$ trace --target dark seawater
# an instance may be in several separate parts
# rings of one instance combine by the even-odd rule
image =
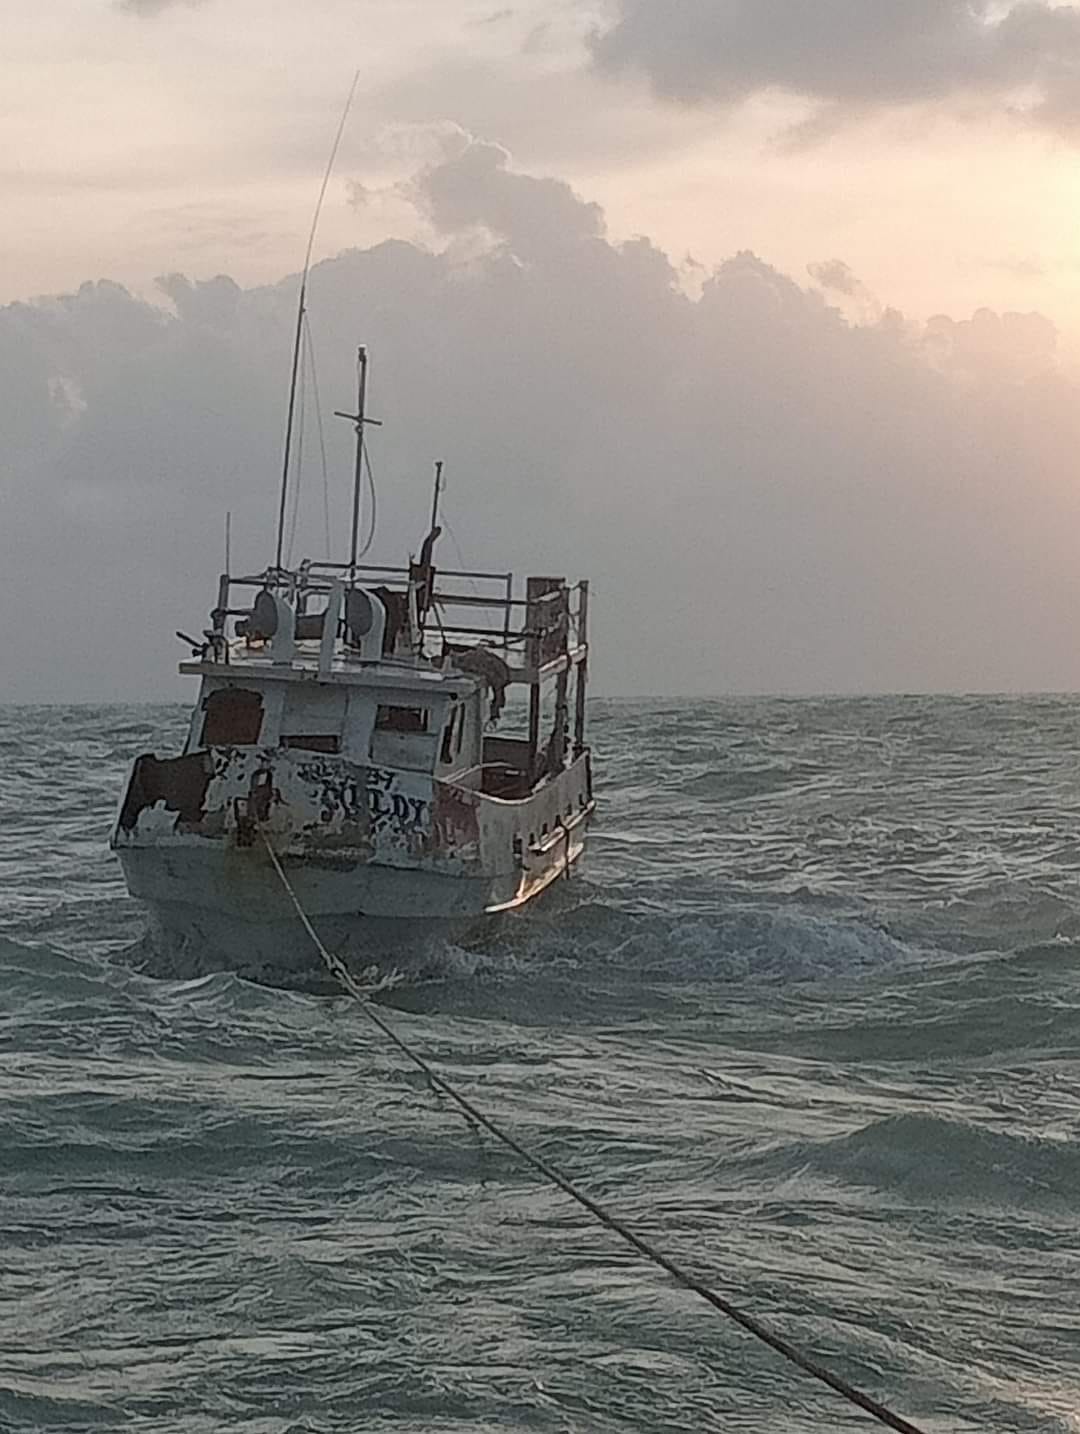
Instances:
[[[1080,1431],[1080,698],[596,703],[593,716],[601,807],[586,871],[479,953],[445,949],[434,981],[392,996],[397,1028],[484,1108],[730,1297],[932,1431]],[[256,986],[227,973],[166,982],[147,973],[144,923],[104,845],[125,764],[136,751],[177,741],[184,712],[172,707],[0,709],[0,1430],[269,1434],[327,1431],[849,1431],[875,1427],[623,1249],[499,1148],[474,1136],[343,998],[324,994],[299,931],[296,990]]]

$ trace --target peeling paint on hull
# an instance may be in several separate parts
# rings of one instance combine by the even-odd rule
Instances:
[[[149,906],[159,946],[185,951],[194,969],[294,966],[304,946],[300,925],[260,838],[263,832],[273,844],[302,905],[327,945],[362,963],[393,959],[437,939],[461,940],[496,914],[530,902],[581,857],[591,804],[587,761],[581,759],[519,803],[501,800],[418,773],[358,766],[336,756],[254,747],[210,749],[170,761],[147,756],[136,760],[111,840],[132,893]]]

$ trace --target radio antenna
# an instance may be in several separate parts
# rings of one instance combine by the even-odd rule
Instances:
[[[443,471],[444,463],[440,460],[435,463],[434,487],[430,527],[429,531],[433,531],[437,527],[439,502],[440,496],[444,489]]]
[[[316,204],[307,246],[300,285],[292,360],[280,494],[275,563],[275,570],[281,572],[288,491],[289,468],[306,304],[306,293],[313,249],[322,208],[340,144],[358,85],[360,74],[359,69],[354,76],[333,143]]]

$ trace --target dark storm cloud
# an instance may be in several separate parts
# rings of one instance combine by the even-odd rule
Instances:
[[[385,424],[371,440],[381,495],[379,554],[396,561],[416,545],[424,525],[432,458],[447,460],[446,512],[466,563],[591,575],[595,584],[597,682],[617,692],[1062,687],[1080,680],[1074,633],[1080,590],[1073,537],[1080,524],[1073,456],[1080,446],[1080,389],[1057,370],[1054,327],[1037,315],[980,314],[914,326],[892,310],[857,321],[748,252],[729,259],[690,298],[667,257],[645,239],[619,244],[606,237],[602,212],[563,183],[516,173],[499,147],[459,138],[444,160],[415,177],[415,201],[452,241],[444,254],[398,240],[317,264],[308,291],[330,458],[333,530],[346,531],[351,431],[328,413],[351,402],[357,341],[373,352],[371,409]],[[71,297],[0,309],[1,565],[10,592],[28,595],[0,608],[6,696],[154,696],[184,653],[171,632],[201,625],[220,568],[224,511],[232,511],[234,562],[254,569],[270,556],[296,279],[259,289],[169,275],[160,307],[111,284],[88,284]],[[310,389],[298,550],[322,556],[321,484]],[[850,273],[834,262],[821,275],[844,287]]]
[[[898,106],[976,98],[1011,106],[1019,95],[1023,111],[1050,127],[1072,128],[1080,118],[1080,8],[1028,0],[1005,9],[986,0],[783,0],[618,0],[616,21],[592,40],[595,64],[607,71],[635,70],[646,75],[660,96],[689,104],[711,102],[732,106],[764,92],[782,91],[842,110],[860,112]]]

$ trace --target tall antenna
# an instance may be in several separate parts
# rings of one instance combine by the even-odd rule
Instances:
[[[440,460],[435,463],[434,487],[430,527],[429,531],[433,531],[437,525],[438,517],[439,499],[444,487],[443,476],[444,462]]]
[[[359,80],[359,69],[354,75],[346,103],[343,110],[317,200],[308,241],[300,285],[291,371],[280,495],[275,562],[275,570],[281,571],[286,516],[289,468],[304,319],[306,311],[306,294],[312,254],[323,203]]]

